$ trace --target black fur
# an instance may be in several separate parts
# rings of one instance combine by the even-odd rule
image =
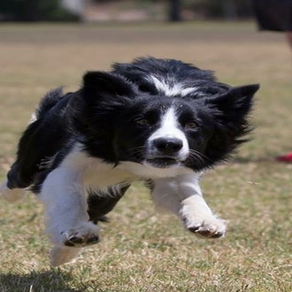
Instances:
[[[71,150],[75,142],[79,142],[88,156],[100,158],[106,163],[117,165],[122,161],[130,161],[140,163],[145,159],[145,153],[143,147],[147,139],[159,126],[159,116],[167,110],[170,106],[174,106],[178,114],[181,129],[186,135],[190,148],[199,155],[199,160],[191,156],[183,162],[184,166],[196,171],[205,170],[229,158],[239,145],[246,140],[242,138],[250,131],[248,116],[252,106],[252,97],[259,87],[258,85],[251,85],[233,88],[228,85],[217,82],[210,71],[201,70],[191,65],[175,60],[163,60],[152,58],[141,58],[129,64],[114,64],[112,72],[88,72],[83,79],[83,85],[79,91],[63,95],[61,88],[51,92],[44,97],[36,113],[37,120],[28,126],[21,139],[18,146],[17,159],[8,174],[8,187],[12,189],[30,187],[36,194],[40,191],[43,181],[50,172],[57,167]],[[89,209],[90,219],[94,222],[101,220],[112,209],[128,188],[128,185],[118,190],[115,199],[89,196]],[[183,90],[192,87],[197,89],[184,95],[179,92],[171,96],[155,85],[151,76],[171,87],[179,84]],[[186,127],[190,121],[196,123],[197,127],[191,130]],[[143,125],[136,122],[140,119],[146,119],[148,124]],[[139,147],[140,151],[130,151]]]

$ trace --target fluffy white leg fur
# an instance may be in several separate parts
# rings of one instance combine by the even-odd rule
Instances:
[[[190,174],[172,178],[166,178],[154,180],[154,189],[152,193],[152,197],[157,207],[166,209],[181,218],[186,228],[192,232],[211,238],[224,236],[226,229],[225,221],[220,219],[215,215],[211,211],[204,199],[199,184],[199,175]]]
[[[91,222],[88,222],[89,218],[87,211],[87,195],[82,184],[82,172],[73,167],[60,166],[50,173],[43,184],[40,197],[46,207],[47,229],[55,246],[50,253],[50,261],[52,265],[59,265],[71,260],[77,255],[81,247],[99,242],[99,228]]]
[[[26,189],[14,188],[16,189],[11,189],[7,187],[7,180],[6,180],[1,184],[0,188],[0,192],[5,200],[10,203],[13,203],[19,200],[23,199],[28,191]]]
[[[56,245],[51,249],[49,257],[50,263],[51,265],[55,267],[69,262],[73,260],[78,255],[82,248],[77,248],[62,246]]]

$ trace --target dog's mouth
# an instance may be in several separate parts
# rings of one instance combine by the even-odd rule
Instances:
[[[157,158],[146,159],[145,163],[146,162],[149,165],[153,167],[162,168],[166,168],[178,166],[180,165],[180,161],[172,157],[155,157]]]

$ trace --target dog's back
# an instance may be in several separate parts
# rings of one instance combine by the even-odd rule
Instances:
[[[25,188],[31,185],[36,175],[46,167],[50,158],[55,156],[56,154],[69,139],[70,133],[68,130],[65,114],[65,110],[68,104],[69,99],[72,97],[72,92],[64,95],[61,89],[59,88],[50,92],[44,96],[35,112],[35,120],[30,123],[21,138],[18,145],[17,159],[8,173],[8,188]]]

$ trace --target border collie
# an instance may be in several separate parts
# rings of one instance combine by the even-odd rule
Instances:
[[[208,238],[216,238],[224,235],[226,228],[225,221],[214,215],[204,200],[199,184],[199,179],[204,172],[230,157],[241,143],[247,141],[242,137],[250,131],[248,118],[252,105],[253,94],[259,89],[259,85],[251,85],[236,87],[217,82],[212,73],[177,60],[167,59],[158,59],[149,57],[137,59],[128,64],[114,64],[110,72],[89,72],[84,75],[82,87],[76,92],[63,94],[61,89],[51,90],[41,101],[34,115],[34,120],[30,123],[19,141],[17,157],[1,187],[4,198],[11,202],[20,198],[27,189],[38,195],[45,206],[48,232],[54,245],[50,253],[50,263],[55,266],[65,263],[74,258],[83,247],[97,243],[100,238],[98,222],[107,220],[105,216],[112,210],[130,186],[133,181],[142,180],[150,190],[155,205],[176,214],[187,230]]]

